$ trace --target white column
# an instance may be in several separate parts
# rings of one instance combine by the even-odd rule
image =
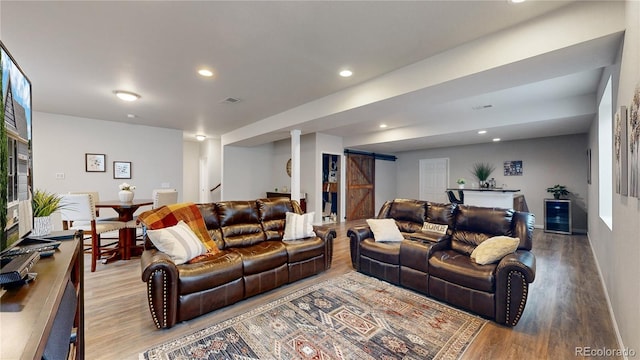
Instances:
[[[300,202],[300,140],[301,130],[291,130],[291,160],[292,158],[291,167],[291,182],[290,187],[291,195],[291,199]]]

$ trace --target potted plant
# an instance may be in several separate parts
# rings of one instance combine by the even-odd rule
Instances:
[[[465,185],[466,181],[464,178],[458,178],[456,182],[458,184],[458,188],[463,189]]]
[[[557,184],[553,186],[546,189],[547,193],[552,193],[554,197],[554,199],[559,199],[564,196],[566,196],[570,193],[567,189],[566,186]]]
[[[32,201],[34,221],[34,225],[32,233],[35,236],[41,236],[49,234],[53,229],[53,225],[51,221],[51,215],[62,207],[61,203],[61,198],[56,194],[47,192],[47,191],[37,189],[33,195]]]
[[[481,187],[487,187],[487,180],[491,174],[495,170],[495,166],[488,163],[475,163],[471,171],[476,177],[479,181]]]

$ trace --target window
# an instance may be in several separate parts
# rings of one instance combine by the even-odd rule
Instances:
[[[605,222],[611,230],[613,226],[612,216],[613,198],[613,165],[612,160],[613,156],[612,149],[612,124],[613,114],[611,80],[610,76],[599,104],[598,115],[598,155],[599,213],[600,218]]]

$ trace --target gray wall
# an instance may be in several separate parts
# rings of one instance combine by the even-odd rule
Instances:
[[[490,177],[495,177],[497,184],[505,184],[510,188],[520,189],[526,200],[530,211],[536,215],[536,226],[543,227],[543,199],[551,197],[546,188],[556,184],[565,184],[571,193],[573,216],[573,229],[577,232],[586,232],[587,184],[586,177],[587,169],[586,152],[588,140],[587,134],[533,139],[441,148],[408,152],[398,153],[397,190],[397,197],[419,198],[419,159],[448,158],[450,169],[450,187],[457,187],[455,180],[461,177],[467,179],[467,183],[477,182],[470,170],[475,162],[489,162],[497,168]],[[503,176],[503,162],[512,160],[523,160],[523,176]]]

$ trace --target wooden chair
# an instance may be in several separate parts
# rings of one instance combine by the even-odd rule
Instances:
[[[178,191],[175,189],[154,189],[152,195],[153,203],[152,208],[155,209],[165,205],[175,204],[178,200]],[[144,234],[142,227],[142,225],[137,223],[137,219],[134,219],[127,222],[126,227],[129,228],[136,228],[136,239],[141,238]]]
[[[95,204],[93,198],[90,194],[63,194],[61,197],[61,207],[60,211],[64,230],[82,230],[91,236],[91,273],[96,270],[97,261],[107,255],[114,255],[119,250],[118,246],[114,246],[117,242],[103,245],[101,242],[101,234],[125,228],[126,222],[106,220],[108,221],[97,220]]]

